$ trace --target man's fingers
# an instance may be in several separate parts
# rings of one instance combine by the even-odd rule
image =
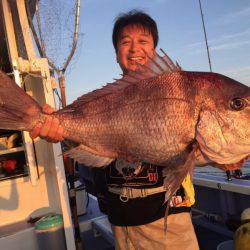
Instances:
[[[39,123],[35,125],[29,133],[30,137],[33,139],[34,139],[39,136],[42,125],[43,124]]]
[[[43,125],[42,129],[40,131],[40,136],[45,139],[49,142],[51,142],[55,143],[63,140],[64,139],[63,134],[64,136],[64,130],[62,126],[60,124],[59,120],[56,118],[54,118],[48,117]]]
[[[57,139],[58,141],[62,141],[64,138],[64,128],[60,125],[58,126],[57,135]]]
[[[52,117],[47,117],[44,122],[42,128],[41,126],[40,135],[42,137],[48,137],[48,135],[52,125]]]
[[[46,136],[47,137],[53,140],[57,140],[58,139],[58,135],[59,121],[57,118],[52,118],[49,125],[50,125],[49,128],[48,132]]]

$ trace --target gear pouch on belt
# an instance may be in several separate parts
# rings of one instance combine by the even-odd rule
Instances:
[[[121,159],[117,159],[117,160],[108,166],[106,171],[107,175],[107,181],[109,185],[120,185],[132,187],[138,187],[142,188],[149,187],[157,187],[163,185],[162,171],[162,167],[149,164],[145,163],[129,163]]]

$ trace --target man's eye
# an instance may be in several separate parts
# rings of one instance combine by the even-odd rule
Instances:
[[[145,40],[140,40],[140,42],[139,40],[140,44],[147,44],[149,42]]]
[[[130,43],[130,41],[125,41],[127,40],[121,42],[122,45],[126,45]]]

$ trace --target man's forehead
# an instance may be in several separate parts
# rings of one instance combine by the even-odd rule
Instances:
[[[145,36],[150,36],[151,34],[147,28],[142,26],[143,25],[132,24],[134,25],[129,25],[123,28],[123,29],[120,34],[120,38],[122,38],[126,36],[130,36],[128,35],[132,33],[135,32],[140,35]]]

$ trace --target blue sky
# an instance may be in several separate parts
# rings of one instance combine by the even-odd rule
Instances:
[[[158,25],[160,39],[158,48],[162,48],[170,55],[172,59],[177,60],[183,69],[193,71],[209,71],[198,0],[96,0],[83,0],[81,4],[80,31],[81,35],[80,41],[80,45],[66,75],[67,83],[67,102],[71,102],[81,95],[102,86],[118,77],[121,71],[117,63],[111,39],[114,18],[120,13],[128,11],[135,8],[145,11],[153,17]],[[224,74],[250,86],[250,0],[201,0],[203,6],[203,10],[210,49],[212,65],[213,71]]]

